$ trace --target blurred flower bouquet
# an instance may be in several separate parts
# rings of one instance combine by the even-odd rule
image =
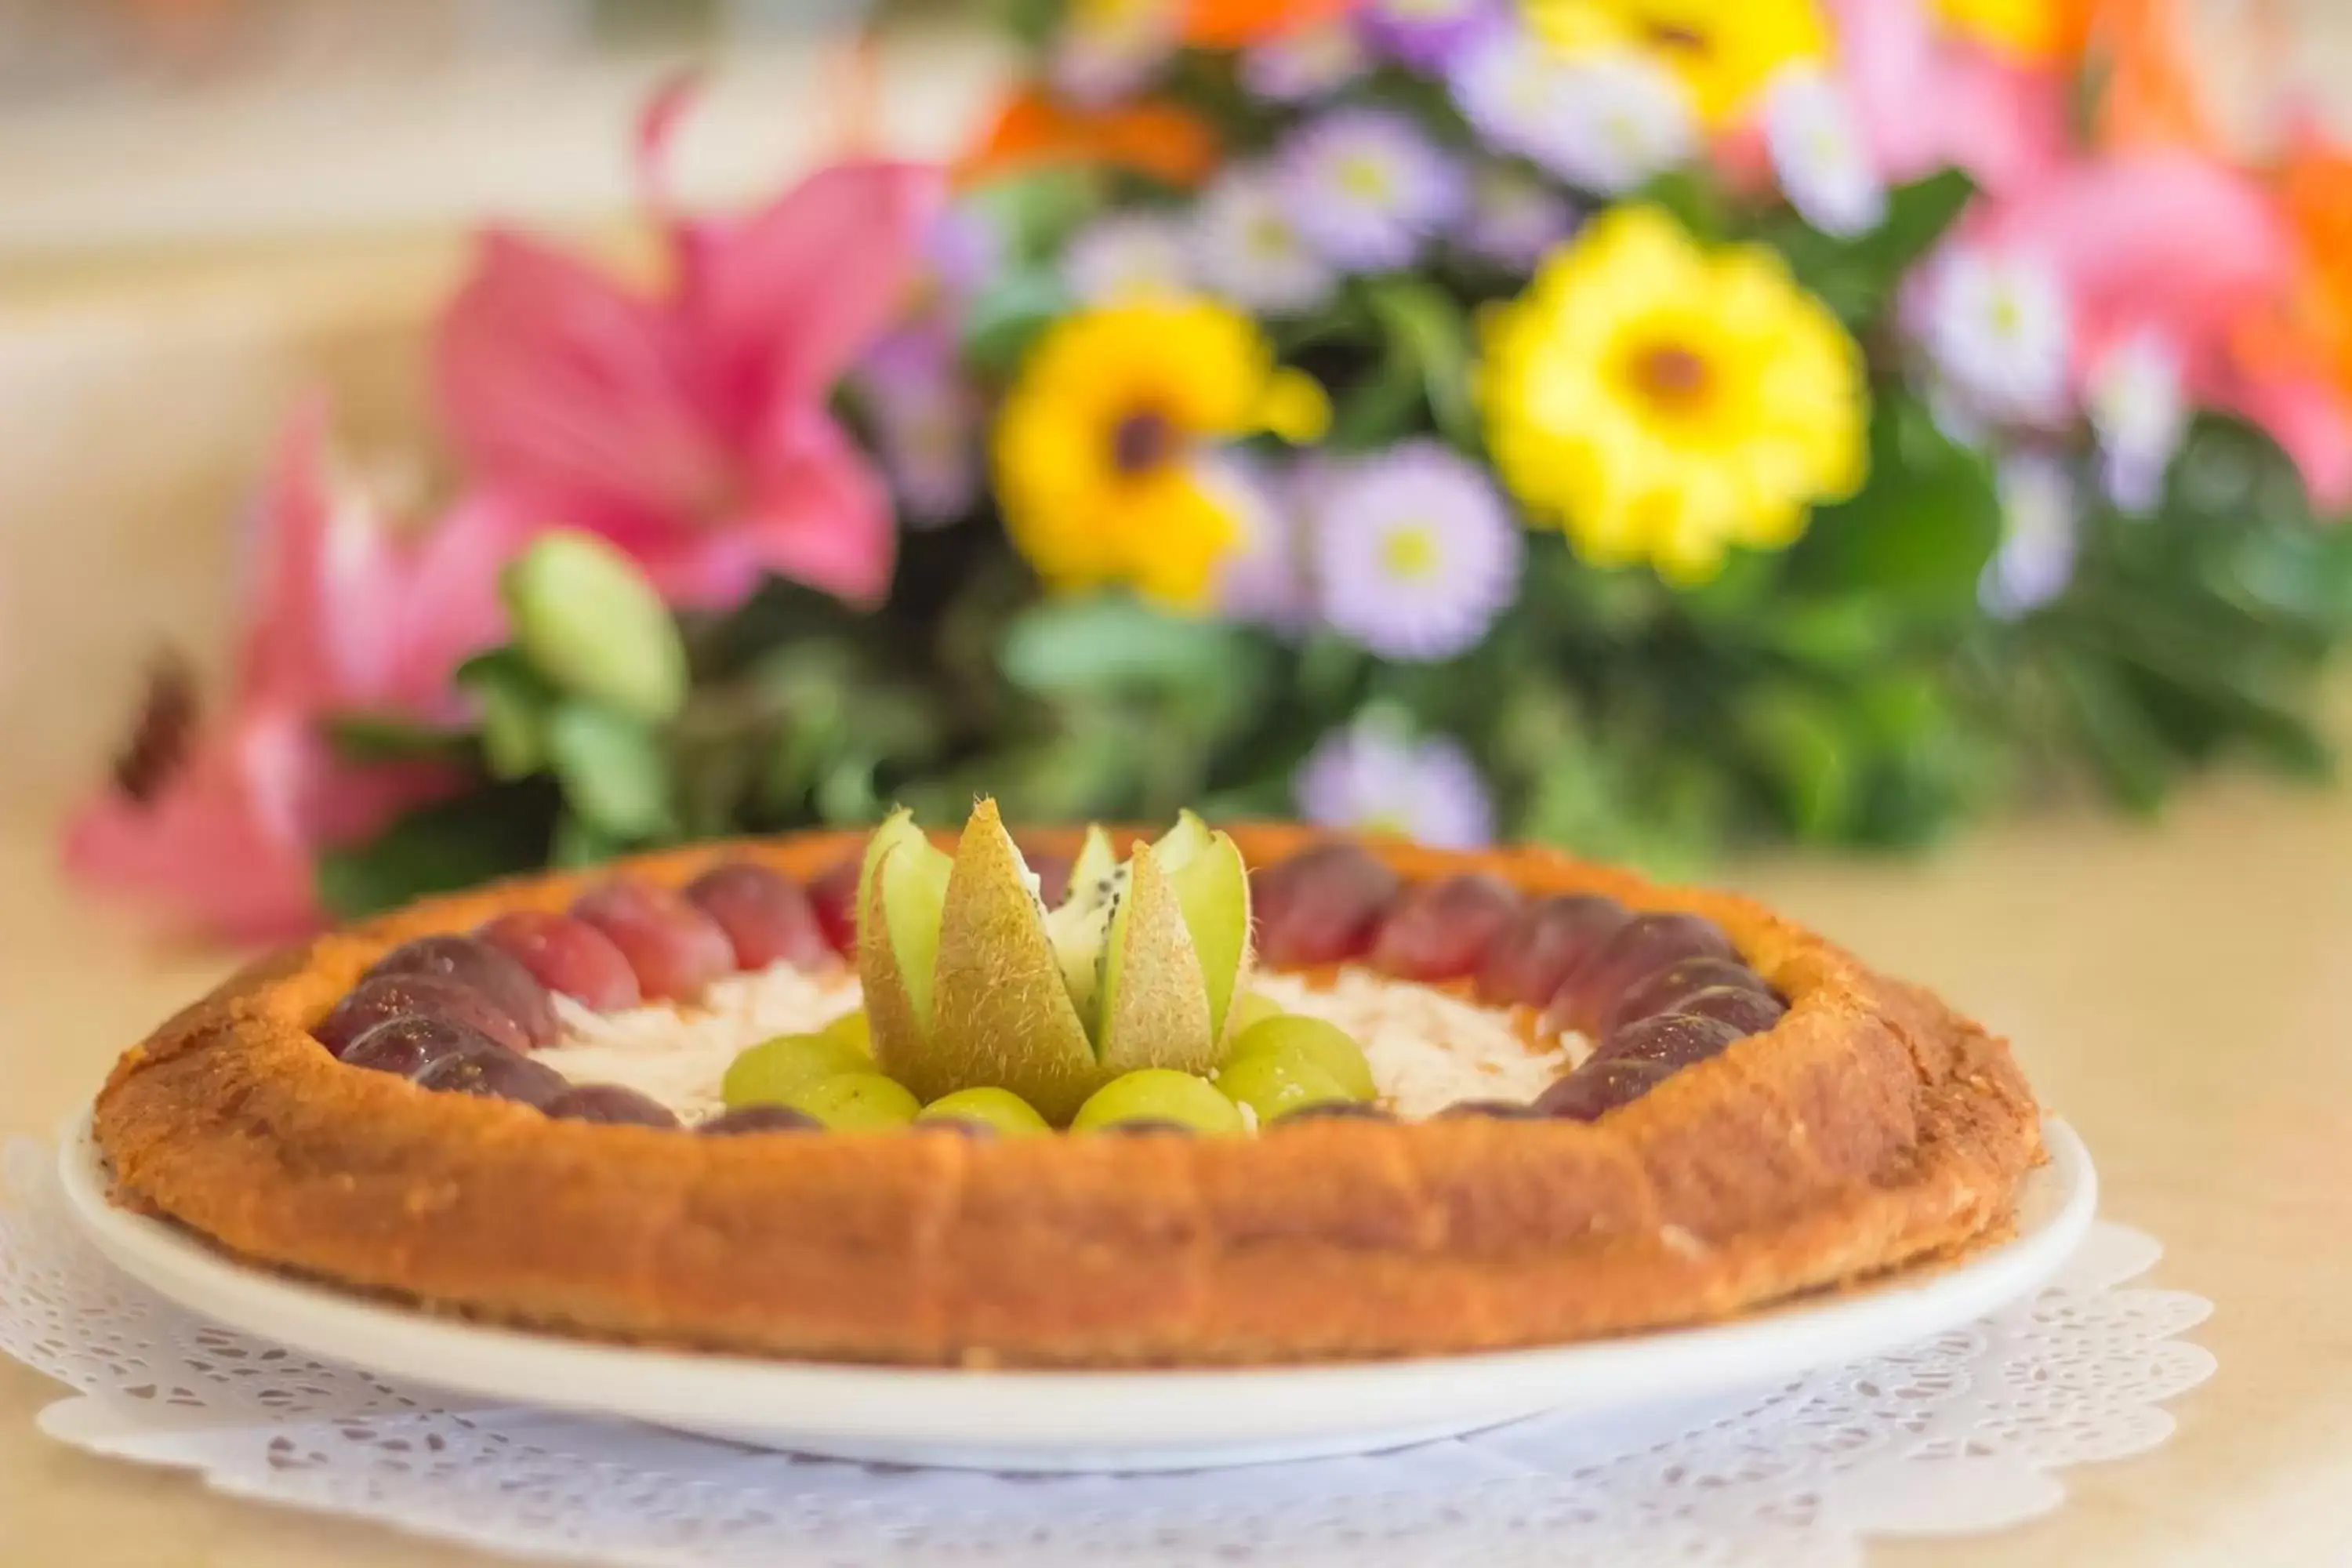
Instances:
[[[2352,534],[2320,521],[2352,493],[2352,163],[2306,136],[2260,169],[2217,152],[2159,5],[1894,0],[1018,0],[1004,8],[1034,65],[948,189],[923,169],[844,164],[741,218],[685,218],[662,199],[659,151],[680,100],[655,104],[641,151],[671,266],[642,294],[528,239],[495,236],[442,327],[438,367],[466,497],[414,546],[332,485],[306,424],[263,510],[262,588],[244,677],[217,722],[164,684],[113,786],[75,824],[72,854],[93,877],[173,889],[224,924],[270,928],[347,910],[507,869],[705,835],[876,819],[893,798],[950,817],[984,788],[1025,819],[1283,813],[1463,845],[1506,834],[1650,863],[1687,861],[1730,839],[1910,846],[2003,796],[2087,772],[2130,806],[2152,805],[2183,770],[2237,751],[2319,773],[2312,677],[2352,625]]]

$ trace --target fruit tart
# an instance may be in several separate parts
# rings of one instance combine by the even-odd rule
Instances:
[[[2003,1045],[1937,1001],[1739,897],[1664,887],[1538,849],[1456,854],[1276,826],[1011,834],[984,800],[959,835],[926,836],[902,814],[866,838],[826,833],[697,848],[436,900],[254,964],[123,1057],[93,1119],[120,1203],[170,1218],[245,1260],[443,1311],[609,1339],[814,1360],[1026,1366],[1237,1364],[1415,1355],[1535,1345],[1721,1318],[1949,1254],[2000,1234],[2041,1142],[2036,1104]]]

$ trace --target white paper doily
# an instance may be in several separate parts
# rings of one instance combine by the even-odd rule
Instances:
[[[1659,1410],[1599,1426],[1553,1418],[1365,1458],[1153,1477],[1012,1478],[797,1459],[638,1427],[511,1407],[463,1407],[347,1367],[324,1364],[190,1317],[111,1270],[64,1217],[47,1149],[22,1140],[6,1150],[7,1202],[0,1205],[0,1349],[78,1391],[40,1415],[52,1436],[99,1454],[193,1469],[217,1489],[529,1555],[632,1564],[914,1565],[1186,1563],[1341,1565],[1478,1562],[1484,1568],[1743,1564],[1815,1568],[1859,1563],[1866,1535],[1992,1531],[2049,1510],[2064,1495],[2053,1469],[2150,1448],[2173,1430],[2161,1404],[2211,1374],[2211,1356],[2173,1338],[2207,1317],[2210,1303],[2181,1292],[2121,1286],[2154,1265],[2161,1247],[2145,1234],[2101,1224],[2054,1286],[2032,1303],[1897,1354],[1807,1377],[1739,1402]]]

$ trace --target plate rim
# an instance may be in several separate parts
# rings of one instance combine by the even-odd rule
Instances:
[[[57,1175],[76,1228],[118,1269],[193,1314],[312,1355],[476,1398],[678,1426],[791,1434],[821,1451],[824,1441],[955,1445],[1013,1456],[1034,1449],[1262,1447],[1273,1428],[1302,1434],[1392,1429],[1427,1418],[1433,1402],[1463,1415],[1462,1429],[1559,1408],[1613,1409],[1756,1386],[1908,1344],[1999,1310],[2043,1287],[2077,1248],[2095,1215],[2099,1183],[2086,1148],[2063,1119],[2042,1118],[2048,1161],[2027,1174],[2015,1236],[1953,1262],[1914,1267],[1851,1291],[1808,1297],[1723,1321],[1552,1345],[1426,1357],[1275,1366],[1137,1369],[982,1369],[805,1362],[614,1343],[443,1316],[244,1263],[169,1220],[114,1206],[85,1108],[61,1129]]]

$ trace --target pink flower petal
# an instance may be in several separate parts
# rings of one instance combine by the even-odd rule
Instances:
[[[897,315],[905,301],[923,236],[944,195],[943,174],[929,164],[871,162],[835,164],[808,177],[773,205],[736,222],[697,228],[685,241],[686,305],[724,396],[736,413],[756,412],[777,399],[821,400],[859,352]]]
[[[250,552],[254,579],[245,614],[247,633],[238,660],[239,693],[283,701],[320,701],[337,695],[354,703],[381,700],[398,682],[399,626],[384,603],[395,595],[400,567],[394,542],[365,505],[333,494],[325,449],[327,417],[323,404],[314,400],[297,411],[281,440],[270,479],[257,507]]]
[[[257,706],[196,740],[186,756],[143,802],[109,787],[86,803],[68,821],[64,842],[65,868],[78,879],[153,904],[180,924],[215,936],[238,940],[278,940],[301,934],[320,922],[311,870],[318,847],[372,833],[400,811],[446,791],[448,782],[436,769],[355,769],[336,762],[305,714],[279,706]]]
[[[2257,424],[2276,440],[2296,465],[2317,509],[2334,513],[2352,505],[2352,413],[2340,391],[2320,381],[2307,378],[2275,378],[2260,381],[2241,380],[2202,389],[2200,395]]]
[[[479,264],[444,317],[437,354],[437,379],[453,438],[482,478],[528,493],[562,520],[584,526],[691,515],[725,492],[730,483],[728,458],[710,426],[709,396],[677,317],[666,305],[631,294],[600,273],[559,252],[509,234],[488,237]]]
[[[1990,211],[1980,232],[1988,241],[2032,250],[2058,270],[2085,331],[2084,347],[2094,351],[2117,331],[2155,325],[2191,352],[2210,342],[2240,313],[2289,286],[2294,264],[2293,242],[2272,200],[2248,175],[2188,153],[2147,153],[2076,164],[2041,182],[2030,192]]]
[[[457,665],[473,654],[508,639],[508,617],[499,590],[500,570],[535,537],[554,526],[518,497],[486,489],[464,497],[409,549],[404,563],[405,579],[397,615],[401,639],[398,680],[386,696],[394,704],[421,711],[439,711],[450,702],[449,679]]]

